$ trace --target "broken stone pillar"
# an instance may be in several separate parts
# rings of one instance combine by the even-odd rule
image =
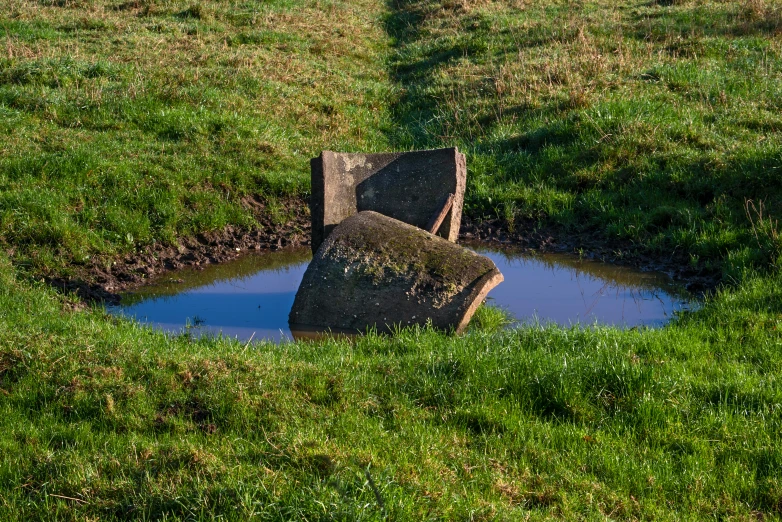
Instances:
[[[320,157],[311,159],[312,193],[311,201],[312,239],[312,249],[314,254],[324,240],[341,221],[361,211],[371,210],[423,229],[443,205],[450,193],[454,195],[452,206],[439,229],[438,235],[451,241],[457,241],[460,226],[466,181],[466,158],[455,148],[442,149],[399,153],[367,154],[353,154],[324,151]]]
[[[304,275],[289,317],[290,328],[295,335],[329,332],[336,334],[364,333],[370,328],[376,328],[378,332],[389,333],[397,326],[424,325],[430,320],[432,325],[439,329],[458,333],[464,330],[473,314],[490,290],[504,280],[492,260],[421,229],[372,211],[363,211],[343,220],[321,245]]]

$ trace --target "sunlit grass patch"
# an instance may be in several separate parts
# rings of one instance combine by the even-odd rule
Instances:
[[[631,242],[635,248],[661,256],[695,257],[699,267],[733,276],[742,268],[725,259],[749,248],[748,265],[769,267],[778,256],[754,245],[744,210],[747,200],[778,204],[780,149],[774,113],[780,100],[778,76],[782,70],[782,51],[779,44],[779,7],[772,2],[589,2],[575,5],[558,2],[486,2],[448,3],[422,1],[397,4],[386,22],[397,42],[391,63],[396,80],[406,88],[393,107],[400,130],[393,135],[396,144],[406,147],[431,147],[457,143],[470,156],[470,187],[467,205],[471,216],[499,219],[511,228],[530,220],[560,228],[565,233],[591,233],[613,241]]]
[[[323,513],[323,505],[347,518],[457,518],[478,512],[491,518],[602,516],[610,512],[625,518],[707,517],[716,512],[742,517],[778,514],[778,437],[780,417],[779,297],[777,279],[750,279],[741,289],[722,293],[662,330],[625,331],[603,327],[585,329],[535,325],[494,333],[479,326],[463,337],[452,338],[424,328],[405,329],[392,338],[372,335],[354,341],[330,340],[317,343],[245,344],[230,339],[171,336],[106,316],[100,309],[75,314],[64,310],[64,298],[49,289],[17,280],[4,260],[0,298],[0,364],[0,443],[5,457],[0,464],[1,511],[6,518],[38,518],[61,512],[63,517],[209,519],[218,514],[233,520],[262,515],[270,518],[313,517]]]
[[[15,256],[41,269],[57,271],[56,263],[82,262],[85,258],[126,252],[158,242],[173,243],[176,237],[235,226],[253,228],[254,214],[241,201],[248,196],[269,200],[288,197],[304,198],[308,190],[308,159],[321,149],[376,150],[388,148],[380,128],[387,116],[382,102],[389,89],[382,63],[384,34],[377,21],[381,6],[370,4],[283,2],[276,3],[204,2],[22,2],[0,4],[0,32],[5,51],[0,59],[0,106],[6,138],[0,152],[0,237],[17,246]]]

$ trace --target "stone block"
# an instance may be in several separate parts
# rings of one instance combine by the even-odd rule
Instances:
[[[341,221],[361,211],[374,211],[420,228],[425,228],[432,218],[443,205],[450,193],[454,195],[452,207],[439,229],[438,235],[451,241],[457,241],[460,226],[466,182],[466,158],[455,148],[442,149],[397,153],[372,154],[324,152],[317,158],[311,159],[312,195],[310,204],[312,225],[312,249],[315,254],[323,241]]]
[[[502,281],[503,277],[491,259],[413,226],[372,211],[362,211],[343,220],[320,246],[303,277],[289,317],[290,327],[296,337],[328,331],[338,334],[365,333],[368,328],[376,328],[378,332],[389,333],[397,326],[423,325],[430,321],[435,328],[458,333],[464,330],[473,314],[490,290]]]

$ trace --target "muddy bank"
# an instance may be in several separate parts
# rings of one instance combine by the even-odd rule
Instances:
[[[245,203],[255,209],[258,228],[251,230],[230,226],[220,231],[201,233],[193,237],[181,239],[177,245],[149,245],[132,254],[114,259],[98,259],[80,269],[77,276],[70,279],[49,279],[49,284],[62,291],[75,294],[85,301],[97,301],[113,304],[118,303],[120,293],[144,284],[153,276],[187,267],[199,267],[227,261],[252,251],[275,250],[291,246],[309,245],[310,239],[310,217],[308,204],[300,200],[294,199],[283,202],[284,213],[291,217],[284,223],[277,223],[265,211],[264,203],[254,199]]]
[[[79,271],[79,275],[70,279],[49,279],[49,283],[60,290],[75,294],[85,301],[102,301],[110,304],[118,302],[120,293],[144,284],[154,275],[187,267],[199,267],[227,261],[252,251],[275,250],[286,247],[310,245],[310,216],[308,204],[299,198],[284,202],[285,211],[291,218],[283,224],[274,222],[265,211],[264,203],[254,200],[247,203],[255,208],[258,227],[251,231],[233,227],[180,240],[179,245],[150,245],[133,254],[112,260],[101,259],[93,262]],[[464,215],[460,232],[460,242],[486,242],[543,252],[571,252],[592,259],[650,270],[667,272],[675,280],[684,284],[689,291],[698,294],[713,290],[719,282],[719,273],[689,266],[684,256],[672,256],[668,259],[651,256],[631,243],[609,242],[595,234],[565,234],[552,227],[543,227],[533,222],[518,224],[512,232],[501,220],[477,222]]]
[[[460,233],[460,242],[468,243],[472,241],[519,247],[540,252],[563,253],[572,253],[588,259],[637,268],[646,271],[657,271],[666,273],[696,296],[702,296],[715,290],[720,283],[721,272],[700,267],[693,267],[688,262],[688,256],[684,253],[674,253],[666,257],[651,255],[630,241],[608,240],[596,233],[567,234],[553,227],[542,227],[537,222],[517,223],[513,231],[509,231],[506,223],[500,220],[491,220],[475,223],[465,216]]]

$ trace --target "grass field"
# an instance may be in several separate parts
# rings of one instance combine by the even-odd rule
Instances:
[[[286,2],[107,2],[3,1],[0,5],[0,34],[6,51],[0,54],[0,135],[4,135],[0,158],[0,238],[15,248],[14,257],[41,272],[56,272],[98,256],[111,256],[158,242],[173,243],[180,237],[233,225],[250,228],[255,220],[247,199],[258,195],[283,220],[286,212],[273,204],[282,196],[301,196],[309,190],[309,158],[321,149],[381,150],[387,147],[383,126],[388,114],[383,104],[388,89],[382,51],[388,39],[377,21],[384,7],[371,2],[329,3]],[[333,28],[331,20],[338,12],[341,24]]]
[[[396,130],[391,143],[402,148],[457,144],[471,160],[468,213],[474,217],[500,217],[511,229],[517,224],[551,223],[570,233],[585,233],[632,243],[634,248],[735,277],[746,267],[777,264],[781,248],[774,218],[781,203],[780,171],[782,118],[782,5],[763,1],[713,2],[709,1],[439,2],[424,0],[401,3],[386,20],[396,48],[391,61],[393,77],[405,89],[391,108]]]
[[[777,221],[782,197],[782,6],[769,0],[609,0],[335,1],[0,0],[0,520],[288,520],[765,519],[782,519],[782,262]],[[542,227],[721,275],[726,288],[661,330],[530,327],[504,331],[500,311],[482,308],[470,333],[460,339],[414,329],[393,338],[366,337],[357,342],[273,345],[167,336],[78,304],[40,281],[44,276],[73,274],[87,264],[229,226],[253,228],[255,212],[247,200],[260,200],[276,221],[288,219],[282,200],[306,201],[309,158],[323,148],[374,151],[455,145],[468,155],[469,178],[466,213],[474,219],[496,219],[515,232]]]

